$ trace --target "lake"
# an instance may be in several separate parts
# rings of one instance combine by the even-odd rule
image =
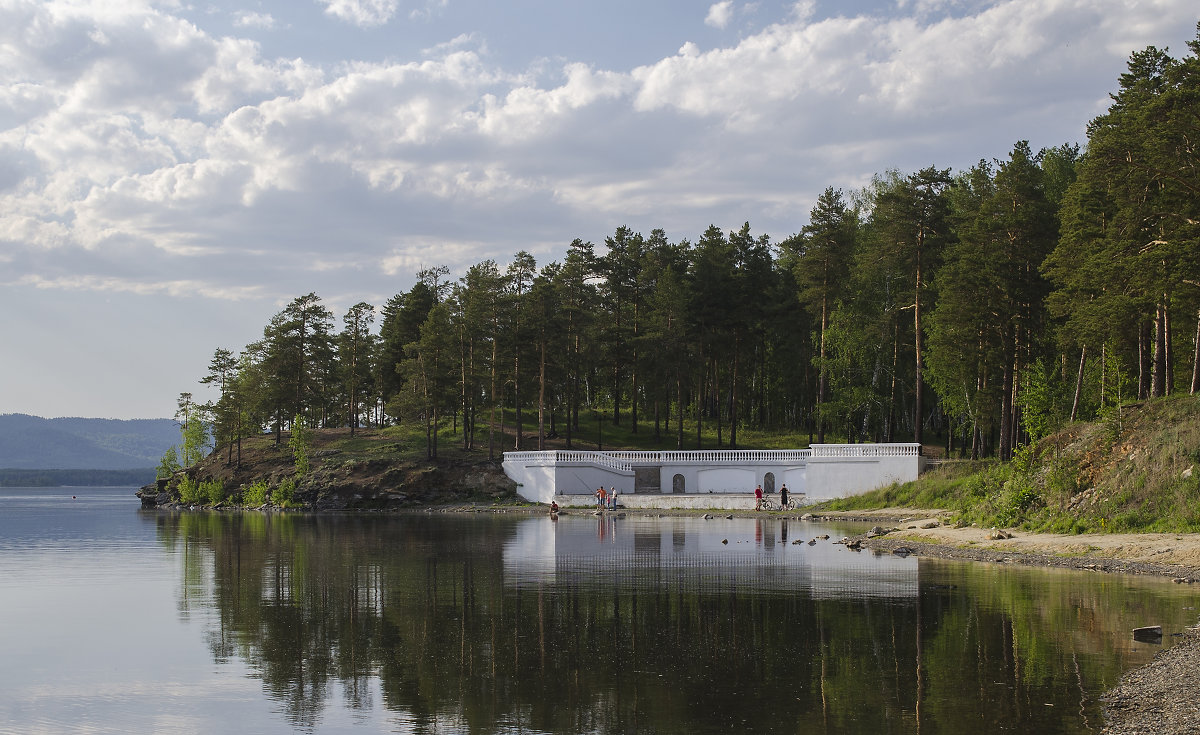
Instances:
[[[565,515],[558,519],[522,513],[331,515],[141,511],[133,488],[6,489],[0,499],[0,733],[122,732],[711,733],[1089,733],[1103,727],[1101,696],[1127,670],[1147,662],[1198,616],[1194,589],[1159,579],[901,557],[852,551],[831,542],[856,528],[780,519]],[[1163,645],[1134,642],[1129,630],[1146,623],[1164,625]]]

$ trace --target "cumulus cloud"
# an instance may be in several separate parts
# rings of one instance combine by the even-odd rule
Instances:
[[[235,15],[234,26],[240,28],[251,28],[272,29],[276,25],[275,20],[271,14],[245,11],[240,11]]]
[[[982,157],[1002,156],[1014,140],[1030,138],[1035,146],[1082,140],[1087,119],[1102,111],[1130,52],[1150,44],[1181,50],[1195,28],[1194,8],[1185,0],[1154,0],[1148,5],[1109,0],[912,0],[885,13],[820,17],[813,2],[797,2],[772,22],[745,27],[738,41],[715,47],[667,36],[676,53],[633,68],[538,56],[521,68],[505,68],[488,53],[485,33],[419,39],[382,59],[275,57],[250,38],[208,33],[172,4],[135,0],[0,0],[0,284],[0,310],[36,314],[39,306],[17,299],[151,298],[159,315],[167,300],[199,297],[214,310],[226,299],[276,304],[310,291],[378,302],[411,285],[415,269],[445,263],[456,275],[486,257],[505,263],[521,248],[547,263],[575,236],[598,241],[620,224],[692,239],[710,223],[733,228],[745,221],[775,238],[795,232],[824,186],[856,187],[890,167],[967,166]],[[328,12],[360,27],[386,23],[402,11],[398,0],[320,0]],[[722,1],[710,6],[709,25],[754,20],[766,11]],[[240,28],[267,28],[274,20],[246,14]],[[162,366],[171,375],[188,374],[195,365]],[[414,7],[436,11],[445,3],[435,0]],[[195,323],[193,310],[173,322]]]
[[[733,4],[732,0],[721,0],[721,2],[714,3],[710,6],[704,22],[705,24],[718,29],[724,29],[728,25],[732,18],[733,12]]]
[[[920,2],[922,14],[818,18],[808,2],[730,45],[706,49],[688,41],[673,55],[633,69],[607,69],[570,60],[546,61],[516,72],[498,67],[485,52],[485,37],[467,33],[424,49],[418,58],[319,65],[299,59],[264,58],[257,42],[214,36],[156,6],[53,2],[0,5],[0,244],[19,256],[9,264],[44,288],[101,287],[123,274],[62,273],[64,252],[117,253],[136,246],[154,284],[181,283],[174,269],[205,269],[206,292],[245,288],[251,276],[282,290],[312,291],[308,278],[400,278],[406,269],[443,258],[464,264],[524,247],[551,248],[576,236],[599,238],[619,221],[690,236],[710,222],[751,222],[777,235],[794,231],[824,185],[857,186],[885,168],[964,164],[1002,151],[1016,139],[1046,134],[1048,144],[1079,138],[1132,49],[1161,40],[1175,25],[1192,22],[1183,1],[1161,0],[1153,16],[1119,2],[1009,0],[939,13],[935,3]],[[324,0],[330,12],[364,23],[384,22],[398,11],[398,2]],[[726,24],[735,7],[726,1],[710,7],[710,18]]]
[[[342,20],[364,28],[383,25],[389,22],[396,14],[398,7],[398,0],[317,0],[325,6],[325,12]]]
[[[417,20],[427,20],[437,15],[449,6],[449,0],[426,0],[425,5],[421,7],[412,9],[409,14],[410,19]]]

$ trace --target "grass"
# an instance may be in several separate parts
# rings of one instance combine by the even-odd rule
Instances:
[[[832,510],[867,509],[900,506],[954,511],[960,520],[984,526],[1017,527],[1032,531],[1075,534],[1089,532],[1200,532],[1200,396],[1181,395],[1125,406],[1119,430],[1110,423],[1074,424],[1032,447],[1022,448],[1010,463],[993,462],[945,466],[923,475],[919,480],[822,505]]]

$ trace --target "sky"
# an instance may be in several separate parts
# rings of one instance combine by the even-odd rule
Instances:
[[[412,286],[419,269],[446,265],[454,278],[488,257],[504,268],[523,249],[541,265],[560,259],[575,237],[600,244],[621,225],[694,241],[711,223],[730,231],[744,224],[777,242],[802,228],[816,199],[827,186],[854,191],[889,169],[907,173],[930,165],[962,171],[983,159],[1004,158],[1019,139],[1039,148],[1086,141],[1086,123],[1104,111],[1131,52],[1153,45],[1183,57],[1200,16],[1194,0],[719,0],[508,0],[0,0],[0,413],[115,418],[169,418],[182,391],[208,398],[201,379],[216,347],[240,352],[291,299],[315,291],[336,318],[360,300],[379,306]]]

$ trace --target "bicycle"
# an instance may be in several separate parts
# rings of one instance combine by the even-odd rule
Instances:
[[[764,497],[759,508],[763,510],[772,511],[795,510],[800,507],[794,498],[789,498],[786,506],[782,506],[776,501],[770,498]]]

